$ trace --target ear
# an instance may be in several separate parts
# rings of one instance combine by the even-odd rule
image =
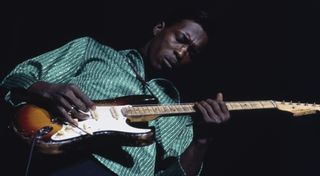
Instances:
[[[155,26],[154,26],[153,30],[153,34],[154,36],[160,33],[165,27],[165,22],[163,21],[159,23]]]

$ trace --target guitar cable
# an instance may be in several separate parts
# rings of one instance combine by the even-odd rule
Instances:
[[[28,176],[32,158],[35,145],[37,141],[41,139],[46,135],[52,131],[53,127],[49,126],[45,126],[38,130],[33,137],[30,149],[28,158],[27,163],[25,174],[25,176]],[[68,122],[68,123],[82,131],[89,135],[93,135],[92,134],[81,128],[75,124],[71,122]],[[66,122],[63,123],[67,124]]]
[[[27,163],[25,174],[25,176],[28,176],[32,158],[35,145],[37,141],[41,139],[50,132],[52,131],[53,127],[49,126],[46,126],[42,128],[37,131],[33,137],[30,149],[28,158]]]
[[[135,67],[131,60],[131,59],[130,57],[127,61],[126,59],[127,62],[130,66],[134,72],[136,76],[136,77],[144,87],[145,88],[149,91],[150,95],[156,98],[156,97],[153,93],[149,87],[149,85],[142,77],[138,72]]]

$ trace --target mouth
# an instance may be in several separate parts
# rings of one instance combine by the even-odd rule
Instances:
[[[177,66],[178,63],[176,59],[175,58],[165,57],[164,56],[163,61],[168,68],[171,69],[172,69]]]
[[[163,60],[163,61],[168,68],[172,69],[173,67],[169,60],[165,57]]]

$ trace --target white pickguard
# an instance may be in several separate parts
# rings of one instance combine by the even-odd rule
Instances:
[[[94,132],[109,131],[121,132],[132,133],[147,133],[151,131],[151,129],[143,129],[137,128],[130,126],[126,123],[127,118],[121,113],[121,109],[130,105],[124,106],[97,106],[93,113],[86,113],[91,117],[87,120],[78,122],[78,127],[84,130],[84,131],[70,125],[63,125],[62,129],[50,137],[53,141],[58,141],[70,139],[84,135],[87,135],[88,133],[93,134]]]

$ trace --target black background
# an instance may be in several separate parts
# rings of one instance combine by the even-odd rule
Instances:
[[[26,59],[56,48],[73,39],[84,36],[90,36],[101,42],[117,49],[128,48],[136,46],[145,41],[160,14],[176,7],[183,6],[201,6],[206,7],[214,18],[215,34],[210,44],[210,52],[204,62],[195,64],[195,68],[178,74],[184,78],[175,79],[185,101],[193,101],[208,97],[214,97],[216,93],[222,91],[226,101],[245,100],[259,100],[266,99],[308,102],[320,102],[318,77],[319,41],[319,30],[320,4],[317,0],[309,1],[262,1],[246,0],[238,1],[232,0],[200,1],[150,1],[146,2],[104,1],[48,1],[38,2],[32,1],[24,2],[15,0],[2,4],[1,9],[1,80],[17,64]],[[214,131],[216,138],[207,156],[204,169],[204,174],[221,176],[240,175],[319,175],[320,153],[320,121],[319,115],[312,115],[299,118],[294,118],[285,112],[262,110],[264,111],[231,112],[233,119],[219,130]],[[13,146],[6,127],[8,119],[2,124],[3,160],[9,164],[3,166],[7,168],[14,166],[19,170],[24,168],[20,165],[26,158],[18,146]],[[2,108],[3,119],[7,118],[6,108]],[[21,162],[7,162],[10,157]]]

